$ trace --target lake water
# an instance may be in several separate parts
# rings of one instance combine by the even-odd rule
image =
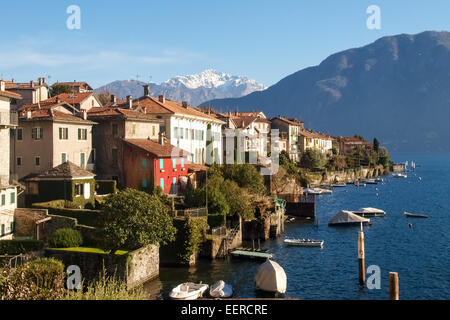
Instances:
[[[312,222],[296,222],[286,225],[285,233],[277,239],[264,242],[262,246],[267,248],[275,255],[274,260],[284,268],[288,279],[286,297],[305,299],[389,299],[389,272],[399,272],[400,299],[450,299],[450,154],[433,155],[397,154],[392,157],[395,162],[415,161],[417,165],[416,171],[408,173],[408,179],[388,179],[387,183],[357,188],[353,186],[334,189],[334,194],[319,196],[317,211],[318,227]],[[159,279],[146,283],[145,288],[152,299],[165,299],[172,288],[181,282],[192,281],[202,281],[210,284],[222,279],[233,286],[236,298],[260,297],[261,293],[255,291],[253,279],[261,262],[229,258],[215,261],[201,260],[198,265],[190,269],[176,268],[161,268]],[[362,207],[373,207],[385,210],[388,214],[383,218],[371,218],[372,226],[364,227],[365,237],[366,268],[371,265],[378,265],[381,270],[381,289],[368,289],[358,284],[357,238],[359,227],[329,227],[328,222],[340,209],[356,210]],[[283,243],[284,238],[300,238],[323,239],[325,244],[323,249],[315,248],[286,247]],[[430,219],[409,219],[402,215],[404,211],[428,214]]]

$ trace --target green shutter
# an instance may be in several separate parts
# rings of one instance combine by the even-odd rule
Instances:
[[[59,128],[59,139],[61,140],[63,138],[62,135],[62,128]]]
[[[66,132],[65,139],[67,140],[69,138],[68,135],[68,128],[65,128],[65,134]]]
[[[10,194],[10,204],[14,204],[15,202],[15,193],[14,192]]]
[[[1,236],[3,237],[5,234],[5,226],[3,223],[1,226]]]
[[[6,203],[6,196],[7,195],[3,194],[1,196],[1,204],[3,207]]]
[[[81,129],[78,129],[78,140],[81,140]]]
[[[40,136],[40,137],[38,138],[43,139],[43,128],[39,128]]]

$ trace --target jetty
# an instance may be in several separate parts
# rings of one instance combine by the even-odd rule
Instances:
[[[233,250],[235,251],[231,251],[231,255],[237,257],[247,258],[254,259],[264,260],[271,259],[273,258],[273,254],[265,252],[250,251],[242,250]]]

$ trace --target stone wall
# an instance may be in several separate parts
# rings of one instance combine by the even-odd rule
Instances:
[[[155,245],[151,245],[132,252],[129,255],[127,266],[127,283],[128,289],[131,289],[158,276],[159,274],[159,247]]]
[[[15,224],[15,236],[20,237],[31,237],[37,239],[37,222],[44,219],[48,218],[48,214],[47,210],[39,209],[16,209],[14,214]]]

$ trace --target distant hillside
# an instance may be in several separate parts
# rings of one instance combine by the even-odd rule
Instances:
[[[308,127],[316,129],[336,135],[346,135],[361,134],[370,140],[376,137],[393,151],[450,151],[450,32],[425,32],[415,35],[399,35],[382,38],[371,44],[363,47],[347,50],[330,56],[319,65],[299,71],[289,76],[262,92],[256,92],[241,98],[215,100],[203,103],[223,110],[227,109],[244,111],[259,108],[269,115],[285,114],[303,119]]]
[[[211,99],[240,97],[254,92],[266,89],[264,85],[258,83],[245,77],[235,76],[223,73],[213,70],[208,70],[196,75],[180,76],[170,79],[160,84],[151,83],[151,95],[156,96],[164,93],[168,98],[178,101],[187,101],[193,106],[197,106],[203,102]],[[116,81],[101,87],[95,90],[97,92],[108,92],[114,94],[123,99],[128,95],[135,97],[139,97],[143,95],[143,87],[144,83],[133,80],[126,80],[124,81]]]

